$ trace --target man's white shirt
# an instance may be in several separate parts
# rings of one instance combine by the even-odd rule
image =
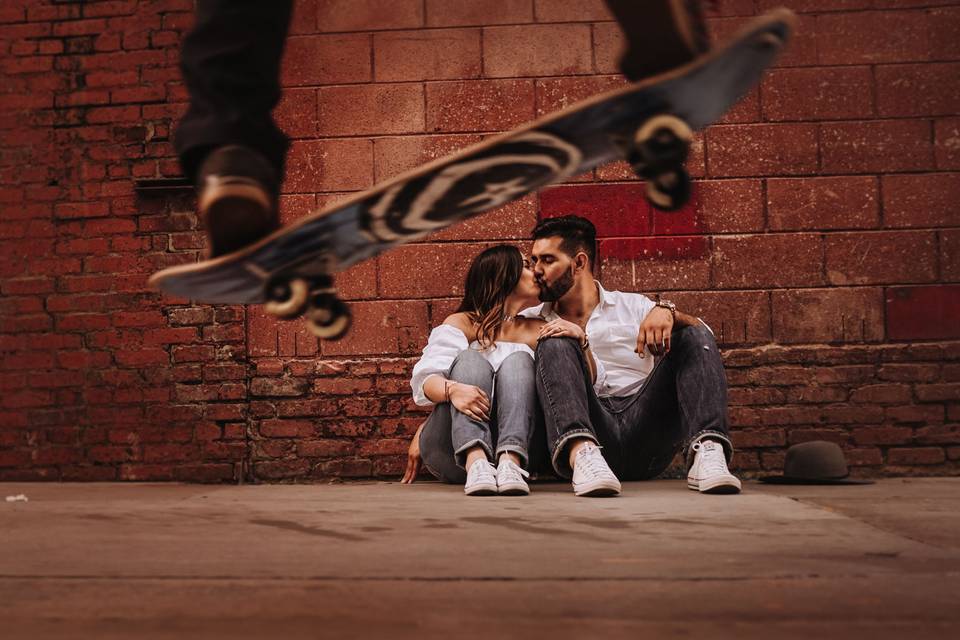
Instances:
[[[598,396],[627,396],[636,393],[654,368],[654,357],[646,351],[642,359],[635,350],[641,322],[656,305],[654,301],[641,294],[606,290],[595,280],[599,296],[599,302],[587,320],[586,331],[594,356],[602,363],[605,373],[602,389],[598,390]],[[525,310],[520,314],[527,317],[539,317],[549,322],[560,317],[554,310],[552,301]]]

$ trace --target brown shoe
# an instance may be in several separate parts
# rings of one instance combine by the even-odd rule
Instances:
[[[198,210],[209,239],[209,257],[213,258],[234,252],[258,241],[278,228],[277,198],[278,184],[276,173],[263,156],[249,148],[237,145],[231,145],[218,148],[211,152],[201,166],[198,177]]]

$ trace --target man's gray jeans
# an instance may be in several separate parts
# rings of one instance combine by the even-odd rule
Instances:
[[[521,459],[524,466],[528,466],[531,440],[538,425],[542,428],[542,416],[537,400],[535,384],[534,359],[526,352],[517,352],[507,357],[495,373],[488,361],[477,351],[468,349],[458,354],[451,367],[446,379],[482,388],[492,400],[489,423],[472,419],[459,411],[450,403],[439,403],[435,407],[420,435],[420,451],[424,466],[435,476],[445,482],[462,484],[466,481],[465,463],[467,451],[475,446],[482,447],[490,461],[495,462],[501,453],[508,451],[516,453]]]
[[[663,473],[679,450],[685,449],[688,467],[692,462],[690,445],[706,436],[722,442],[728,461],[734,452],[728,436],[727,386],[721,358],[712,333],[701,325],[675,328],[671,335],[671,350],[657,364],[638,392],[630,396],[599,398],[595,393],[583,352],[572,338],[549,338],[541,341],[536,352],[536,386],[545,417],[547,442],[554,470],[563,477],[571,477],[567,447],[571,439],[585,437],[602,445],[602,454],[618,478],[626,480],[649,479]]]

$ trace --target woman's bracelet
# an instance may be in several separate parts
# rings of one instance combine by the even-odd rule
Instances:
[[[583,342],[580,345],[582,351],[586,351],[590,346],[589,340],[586,334],[585,333]]]
[[[445,402],[449,403],[450,401],[450,387],[451,387],[453,383],[448,380],[444,380],[445,386]]]

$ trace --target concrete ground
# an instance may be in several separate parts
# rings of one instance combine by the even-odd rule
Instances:
[[[391,638],[673,638],[956,638],[960,627],[960,478],[886,480],[867,486],[771,486],[748,482],[740,496],[702,496],[689,491],[680,479],[626,484],[621,498],[575,499],[566,484],[536,484],[530,498],[465,498],[459,488],[427,482],[408,486],[390,483],[234,487],[161,484],[0,484],[0,497],[25,494],[29,502],[0,502],[0,638]]]

